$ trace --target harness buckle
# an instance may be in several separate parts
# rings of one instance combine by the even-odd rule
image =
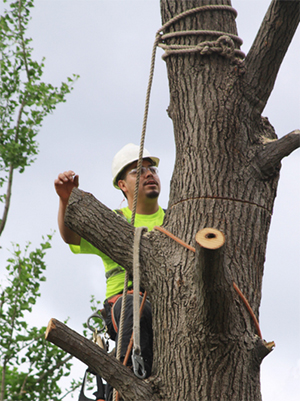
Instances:
[[[134,349],[132,355],[132,361],[133,371],[136,377],[137,377],[141,379],[145,379],[147,373],[144,366],[144,362],[143,358],[140,354],[139,352]]]

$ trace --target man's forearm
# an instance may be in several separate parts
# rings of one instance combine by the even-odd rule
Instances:
[[[68,204],[64,203],[60,198],[58,216],[58,224],[60,232],[62,238],[66,243],[76,245],[80,245],[81,240],[80,236],[66,226],[64,222],[65,213],[67,205]]]

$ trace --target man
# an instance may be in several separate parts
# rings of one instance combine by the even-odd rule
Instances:
[[[79,178],[72,170],[60,174],[55,181],[56,191],[60,199],[58,217],[59,230],[64,241],[70,245],[71,250],[75,253],[87,253],[99,255],[103,260],[107,282],[105,308],[108,331],[112,339],[118,340],[118,329],[122,299],[119,295],[123,290],[124,286],[125,270],[107,256],[67,227],[64,223],[64,217],[69,197],[74,187],[78,187]],[[135,227],[146,226],[150,232],[156,225],[163,225],[164,212],[158,203],[158,197],[160,193],[160,181],[157,168],[160,160],[152,155],[144,148],[142,166],[142,171],[139,184],[135,221]],[[114,157],[112,167],[113,186],[122,191],[128,202],[128,207],[115,211],[130,223],[132,214],[137,173],[137,163],[139,155],[139,147],[133,144],[127,144]],[[145,365],[147,376],[151,374],[152,360],[152,320],[150,304],[147,300],[140,323],[141,329],[141,350]],[[133,318],[132,313],[132,295],[128,294],[127,298],[121,352],[121,361],[124,359],[132,331]],[[132,281],[129,280],[128,287],[132,288]]]

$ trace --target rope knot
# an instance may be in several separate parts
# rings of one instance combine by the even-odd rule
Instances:
[[[216,47],[220,47],[222,49],[220,54],[228,58],[234,58],[235,56],[235,48],[233,40],[230,37],[226,35],[223,35],[219,37],[216,42]]]
[[[202,42],[197,45],[196,48],[199,49],[200,54],[203,55],[208,55],[213,53],[213,50],[214,42],[213,42],[205,41],[207,42]]]

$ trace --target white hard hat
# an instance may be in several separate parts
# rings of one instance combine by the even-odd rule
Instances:
[[[117,184],[117,178],[120,172],[128,165],[138,160],[139,158],[139,146],[134,144],[130,143],[126,145],[114,156],[112,164],[112,172],[113,184],[115,188],[120,189]],[[156,167],[159,163],[159,158],[150,155],[149,151],[144,148],[143,153],[143,158],[150,158],[153,162]]]

